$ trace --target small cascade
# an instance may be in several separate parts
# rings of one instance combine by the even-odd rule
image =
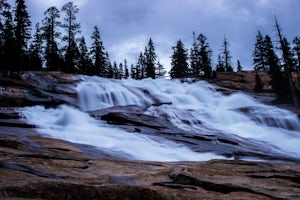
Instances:
[[[129,88],[125,86],[119,81],[113,81],[105,79],[99,78],[95,78],[93,79],[82,83],[78,85],[77,89],[79,105],[83,111],[88,111],[97,110],[115,106],[125,106],[129,105],[148,106],[154,103],[153,99],[149,96],[142,90],[138,88]]]

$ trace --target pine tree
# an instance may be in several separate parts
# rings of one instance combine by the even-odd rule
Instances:
[[[188,57],[188,53],[184,46],[184,45],[181,40],[178,40],[176,44],[176,46],[172,47],[173,51],[173,53],[171,57],[171,69],[170,74],[171,78],[181,78],[186,76],[189,74]]]
[[[61,34],[60,33],[57,29],[61,26],[61,24],[59,20],[60,16],[60,11],[55,7],[49,7],[44,13],[45,16],[42,22],[42,26],[41,28],[43,36],[45,43],[44,58],[46,61],[46,66],[48,70],[57,70],[62,67],[63,63],[63,60],[59,50],[57,40],[60,39]]]
[[[157,70],[156,74],[156,78],[164,78],[167,72],[166,71],[163,65],[158,61],[157,66],[156,72]]]
[[[212,68],[211,60],[212,54],[212,50],[211,50],[207,41],[207,38],[202,34],[200,34],[197,39],[199,43],[198,52],[198,58],[200,67],[200,71],[203,72],[204,72],[204,76],[208,78],[211,76]]]
[[[130,77],[133,79],[137,79],[136,76],[136,70],[134,64],[131,64],[130,71]]]
[[[254,68],[256,71],[259,70],[266,70],[267,68],[266,69],[265,46],[264,39],[260,31],[258,31],[258,33],[256,37],[256,41],[255,46],[253,53],[253,60]]]
[[[31,24],[30,17],[27,10],[27,6],[25,4],[25,0],[16,0],[15,5],[15,11],[14,9],[15,15],[14,19],[15,23],[15,33],[14,33],[16,40],[17,53],[18,61],[17,67],[18,67],[17,71],[26,69],[25,68],[26,62],[28,61],[27,50],[28,46],[28,42],[31,37]]]
[[[35,27],[35,32],[32,43],[30,46],[29,53],[29,70],[37,71],[42,69],[43,62],[41,52],[42,54],[42,45],[43,41],[42,39],[42,35],[39,23],[37,23]]]
[[[293,47],[296,56],[297,58],[298,63],[297,64],[297,71],[300,71],[300,37],[296,37],[293,39],[294,49]]]
[[[231,58],[232,58],[230,54],[229,48],[229,44],[226,37],[224,37],[224,39],[222,47],[222,58],[224,63],[225,71],[228,72],[232,72],[233,70],[232,66],[231,65]]]
[[[238,72],[242,71],[242,67],[240,62],[241,61],[237,60],[237,72]]]
[[[2,65],[2,71],[18,71],[18,65],[17,67],[18,61],[18,56],[17,51],[16,40],[14,34],[14,30],[12,13],[10,9],[10,5],[6,5],[8,6],[3,10],[2,14],[4,22],[3,29],[3,38],[2,55],[2,59],[0,64]]]
[[[4,30],[5,18],[6,18],[5,14],[7,11],[10,12],[10,6],[7,1],[8,0],[0,0],[0,62],[0,73],[2,70],[3,72],[5,68],[4,63],[2,63],[4,59],[4,45],[5,41]]]
[[[157,57],[155,51],[154,45],[151,38],[150,38],[147,46],[145,50],[145,76],[146,78],[150,78],[155,79],[155,66]]]
[[[197,43],[196,38],[195,32],[193,32],[193,42],[192,46],[190,50],[190,61],[191,73],[194,75],[198,75],[200,74],[200,70],[199,55],[198,57],[199,53],[199,47]]]
[[[94,28],[94,31],[91,37],[92,41],[91,50],[90,52],[92,56],[94,67],[95,74],[102,77],[105,77],[107,73],[107,69],[105,69],[106,63],[106,55],[104,46],[100,36],[100,32],[98,27],[96,25]]]
[[[79,12],[79,10],[76,5],[73,4],[73,2],[68,2],[63,6],[61,10],[65,13],[64,22],[62,26],[66,31],[67,35],[63,36],[63,40],[67,42],[67,44],[65,48],[65,55],[66,69],[63,70],[68,73],[73,73],[77,71],[77,66],[79,58],[79,51],[78,46],[76,42],[76,34],[80,33],[80,23],[76,23],[76,16]]]
[[[79,50],[80,56],[78,64],[79,72],[79,73],[87,75],[93,74],[91,73],[92,67],[92,61],[89,56],[89,52],[86,44],[85,39],[83,36],[80,40],[79,46]]]
[[[225,68],[224,61],[223,61],[220,53],[218,56],[216,68],[217,73],[218,72],[225,72]]]
[[[123,63],[120,63],[119,66],[119,71],[118,69],[119,74],[118,75],[118,79],[123,79],[124,77],[124,72]]]
[[[137,62],[135,66],[135,79],[141,79],[146,78],[145,73],[146,70],[144,69],[146,69],[145,64],[145,58],[142,52],[141,51],[137,60]]]
[[[267,34],[264,39],[263,47],[264,61],[264,68],[269,71],[270,75],[271,74],[277,73],[276,74],[281,71],[280,62],[279,64],[279,59],[276,54],[274,50],[274,48],[271,39]]]
[[[129,73],[128,64],[127,66],[127,61],[125,58],[124,63],[124,71],[125,69],[124,74],[124,78],[127,79],[128,79],[130,75]]]
[[[119,77],[119,72],[117,63],[114,61],[113,64],[113,77],[114,79],[118,79]]]
[[[285,61],[289,62],[290,70],[292,71],[296,71],[297,69],[297,61],[295,60],[293,52],[290,44],[287,39],[288,38],[283,37],[283,43],[284,43],[283,47],[283,51],[285,51],[286,52],[287,60]]]

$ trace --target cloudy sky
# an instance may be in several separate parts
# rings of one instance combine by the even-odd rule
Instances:
[[[177,40],[181,39],[187,48],[190,48],[193,39],[192,32],[201,33],[207,36],[209,44],[213,50],[215,64],[216,56],[220,51],[224,35],[229,40],[232,58],[232,63],[235,69],[237,59],[239,59],[244,69],[252,69],[252,52],[254,47],[255,39],[258,29],[264,34],[269,34],[276,42],[276,35],[274,31],[274,15],[276,14],[284,34],[290,41],[296,36],[300,36],[300,0],[72,0],[81,9],[77,19],[81,24],[82,33],[88,41],[95,25],[99,26],[103,42],[113,61],[121,62],[126,58],[130,64],[135,62],[136,58],[140,51],[143,51],[150,37],[152,37],[159,60],[163,63],[166,68],[170,68],[170,57],[172,53],[171,47],[174,46]],[[44,11],[51,6],[55,6],[60,9],[66,3],[71,0],[28,0],[27,5],[33,24],[42,20]]]

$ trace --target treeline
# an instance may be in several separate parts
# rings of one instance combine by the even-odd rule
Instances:
[[[126,60],[122,63],[111,62],[100,35],[100,31],[98,26],[94,27],[91,37],[91,46],[87,47],[85,36],[79,36],[81,27],[76,17],[79,12],[78,7],[72,2],[67,2],[60,10],[54,6],[49,8],[45,11],[43,20],[35,25],[34,34],[31,35],[32,27],[25,0],[16,0],[13,8],[6,0],[0,0],[0,72],[17,72],[29,70],[47,70],[51,71],[60,70],[67,73],[77,73],[89,75],[95,75],[108,78],[116,78],[118,79],[131,77],[136,79],[165,77],[166,72],[163,65],[159,63],[155,50],[153,42],[150,37],[148,44],[145,48],[145,52],[141,52],[137,60],[136,64],[129,66]]]

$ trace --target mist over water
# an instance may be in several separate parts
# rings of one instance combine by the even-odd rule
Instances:
[[[229,137],[237,137],[264,145],[262,148],[266,148],[300,158],[300,123],[298,117],[291,112],[274,107],[261,104],[247,94],[237,93],[226,96],[216,91],[215,87],[203,81],[182,83],[177,80],[153,80],[149,79],[141,80],[110,80],[97,77],[89,77],[83,76],[82,81],[77,87],[79,110],[68,106],[62,106],[56,109],[47,109],[38,106],[25,108],[21,112],[27,121],[38,126],[40,132],[51,137],[78,143],[87,144],[116,153],[131,159],[160,161],[199,160],[207,160],[224,157],[209,153],[201,153],[195,152],[181,144],[168,141],[160,137],[152,137],[139,133],[133,133],[108,125],[103,121],[94,119],[84,112],[103,109],[115,106],[137,105],[147,108],[146,114],[166,119],[179,128],[194,134],[223,134]]]

